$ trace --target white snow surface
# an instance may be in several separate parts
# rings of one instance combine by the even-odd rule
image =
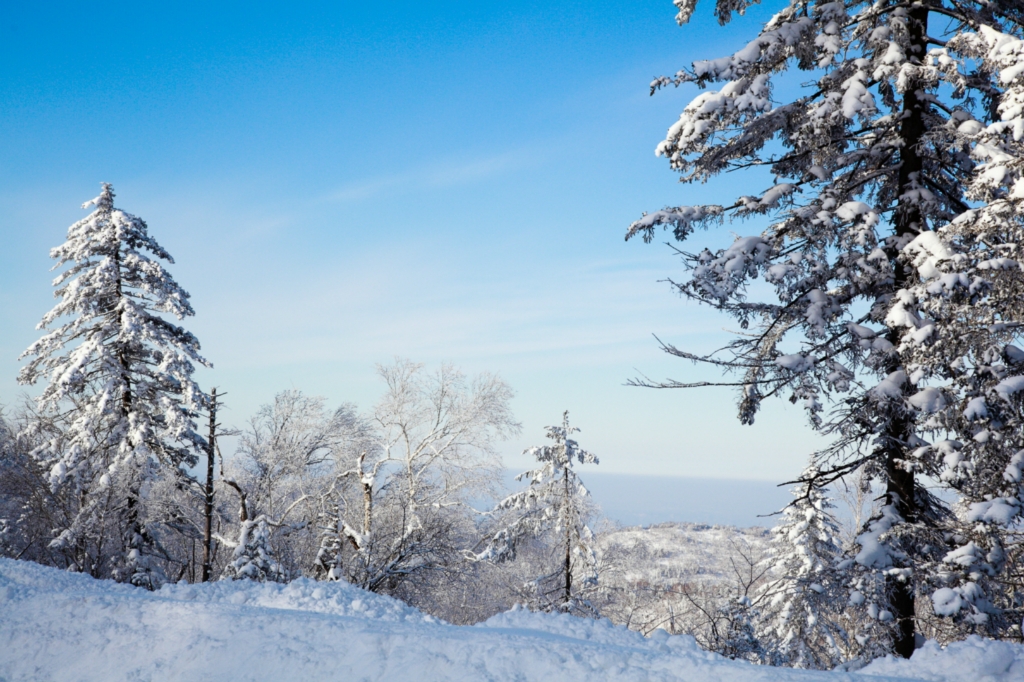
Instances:
[[[513,610],[472,628],[445,624],[390,598],[369,594],[345,583],[319,583],[303,579],[284,585],[239,581],[197,585],[171,585],[154,592],[9,559],[0,559],[0,680],[7,682],[26,680],[159,680],[222,681],[318,679],[357,680],[508,680],[687,680],[691,682],[881,681],[900,680],[1007,682],[1024,679],[1024,646],[973,638],[943,650],[930,643],[910,661],[880,659],[857,673],[799,671],[734,662],[700,650],[691,638],[658,633],[648,638],[606,622]]]

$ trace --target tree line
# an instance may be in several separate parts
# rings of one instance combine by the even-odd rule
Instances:
[[[432,370],[405,359],[377,368],[383,394],[370,411],[361,414],[353,404],[329,410],[324,400],[293,390],[280,393],[241,429],[226,429],[217,421],[226,393],[202,389],[192,377],[197,365],[213,367],[200,353],[200,342],[178,323],[193,314],[188,295],[164,267],[174,260],[149,233],[147,222],[115,206],[113,187],[105,183],[99,196],[82,207],[94,210],[69,228],[66,242],[50,252],[60,272],[54,282],[57,304],[39,323],[44,335],[26,350],[19,382],[44,385],[38,396],[0,422],[0,552],[153,590],[165,581],[228,579],[285,581],[302,576],[325,580],[345,580],[371,591],[392,595],[460,622],[512,599],[541,609],[579,609],[581,587],[593,582],[592,534],[587,526],[586,491],[572,472],[572,461],[597,462],[576,446],[566,412],[562,425],[548,431],[555,444],[530,450],[540,463],[527,490],[481,512],[472,505],[502,494],[504,469],[494,445],[521,431],[509,405],[515,392],[498,375],[467,376],[449,363]],[[476,580],[489,571],[500,573],[510,586],[489,601],[475,591]],[[236,452],[224,459],[218,440],[237,437]],[[494,569],[518,550],[527,558],[512,568]],[[445,603],[460,594],[462,607]],[[561,539],[547,546],[548,533]]]

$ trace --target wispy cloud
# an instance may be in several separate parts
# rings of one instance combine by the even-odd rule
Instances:
[[[609,266],[605,263],[577,264],[553,269],[539,264],[493,269],[488,277],[462,278],[460,262],[393,247],[386,253],[364,253],[341,269],[290,274],[285,288],[276,280],[254,285],[254,295],[243,301],[219,302],[216,307],[226,311],[219,332],[233,337],[226,345],[239,351],[227,362],[252,368],[292,362],[330,362],[342,357],[375,361],[398,353],[424,359],[454,359],[538,367],[553,365],[596,366],[629,358],[635,348],[643,350],[657,347],[649,333],[656,330],[670,340],[718,333],[719,323],[672,296],[645,258]],[[266,325],[268,315],[275,323]]]
[[[518,150],[470,160],[452,161],[433,164],[397,173],[347,183],[328,194],[324,200],[332,202],[351,202],[364,200],[389,192],[450,187],[469,184],[539,162],[543,154],[529,150]]]

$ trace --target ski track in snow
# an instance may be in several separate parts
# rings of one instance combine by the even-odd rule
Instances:
[[[656,680],[698,682],[741,682],[926,680],[930,682],[1024,682],[1024,646],[973,638],[943,651],[931,644],[917,653],[913,661],[880,660],[857,674],[772,668],[731,661],[699,649],[690,637],[658,633],[648,638],[606,622],[519,611],[503,613],[478,626],[462,627],[442,623],[396,600],[364,592],[346,583],[322,583],[301,579],[285,585],[241,581],[194,585],[170,585],[153,592],[9,559],[0,559],[0,682],[31,680],[70,682],[128,680],[226,681],[322,679],[432,682],[436,680]]]

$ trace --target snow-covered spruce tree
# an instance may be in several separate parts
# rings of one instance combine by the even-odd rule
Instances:
[[[243,497],[240,517],[238,541],[230,542],[223,538],[218,538],[222,543],[232,545],[234,549],[231,558],[225,566],[221,576],[221,580],[234,580],[245,579],[263,582],[287,582],[288,577],[287,572],[278,561],[272,547],[270,525],[266,517],[262,514],[253,519],[248,517],[245,501]]]
[[[207,398],[192,379],[195,363],[210,366],[199,354],[199,342],[191,333],[161,317],[161,313],[180,319],[193,314],[188,295],[158,261],[174,261],[149,234],[146,222],[115,207],[113,188],[104,182],[100,196],[82,206],[96,210],[69,228],[66,242],[50,252],[56,268],[68,266],[54,281],[59,302],[41,321],[39,329],[53,328],[21,355],[32,358],[18,376],[21,384],[48,383],[36,401],[41,412],[57,415],[66,426],[60,445],[55,438],[39,447],[34,454],[49,467],[50,486],[77,500],[78,509],[68,526],[54,529],[54,545],[74,545],[93,535],[93,529],[112,509],[119,537],[106,539],[113,547],[105,554],[93,554],[94,564],[81,569],[152,588],[160,578],[149,558],[159,544],[145,514],[147,486],[158,477],[178,476],[195,462],[195,451],[204,444],[196,429],[196,414]]]
[[[724,219],[762,219],[770,224],[760,235],[741,238],[725,249],[683,255],[690,277],[675,284],[681,293],[735,317],[745,332],[728,345],[726,355],[698,356],[666,345],[668,352],[742,373],[739,419],[751,423],[762,399],[788,391],[806,406],[813,426],[836,439],[820,457],[819,484],[861,467],[886,490],[884,502],[859,539],[854,570],[884,580],[878,603],[865,598],[864,609],[893,625],[893,651],[908,657],[914,649],[916,596],[934,593],[937,611],[996,634],[1014,618],[1004,617],[982,583],[1006,568],[997,530],[1020,519],[1020,485],[1013,458],[1023,445],[1019,421],[1021,377],[1014,341],[1022,323],[1021,269],[1024,111],[1024,11],[1020,3],[973,0],[852,0],[848,2],[789,0],[749,44],[733,55],[695,63],[672,78],[658,78],[652,86],[721,84],[694,97],[658,148],[686,183],[704,182],[726,171],[752,171],[754,181],[772,174],[764,190],[720,205],[677,206],[643,216],[627,232],[650,241],[657,226],[671,227],[677,240]],[[920,476],[934,477],[975,502],[966,518],[971,533],[948,533],[949,511],[920,484]],[[744,0],[718,0],[716,13],[723,24],[750,5]],[[762,277],[771,293],[756,301],[748,284]],[[690,18],[697,0],[678,0],[680,24]],[[780,102],[772,92],[798,93]],[[783,90],[772,86],[793,71]]]
[[[771,578],[762,590],[765,596],[758,625],[758,639],[770,653],[774,663],[800,668],[831,669],[842,662],[846,634],[840,623],[844,604],[847,600],[844,581],[836,568],[841,552],[838,542],[839,528],[830,510],[834,507],[822,490],[810,483],[794,486],[795,501],[783,510],[780,521],[773,530],[770,551]],[[802,479],[813,482],[818,472],[813,466],[804,471]]]
[[[555,444],[529,448],[523,453],[536,458],[544,466],[518,475],[515,480],[530,480],[529,488],[507,497],[497,505],[496,511],[512,513],[512,521],[493,534],[481,552],[473,555],[474,560],[504,561],[514,559],[519,543],[528,538],[545,538],[557,549],[558,569],[547,575],[538,577],[531,582],[536,590],[536,600],[531,606],[546,610],[555,609],[573,612],[590,612],[582,593],[597,582],[597,563],[594,551],[594,536],[586,522],[589,510],[589,493],[573,468],[573,460],[581,464],[598,464],[598,458],[578,445],[570,436],[580,429],[570,426],[566,410],[561,426],[546,426],[547,435]]]

